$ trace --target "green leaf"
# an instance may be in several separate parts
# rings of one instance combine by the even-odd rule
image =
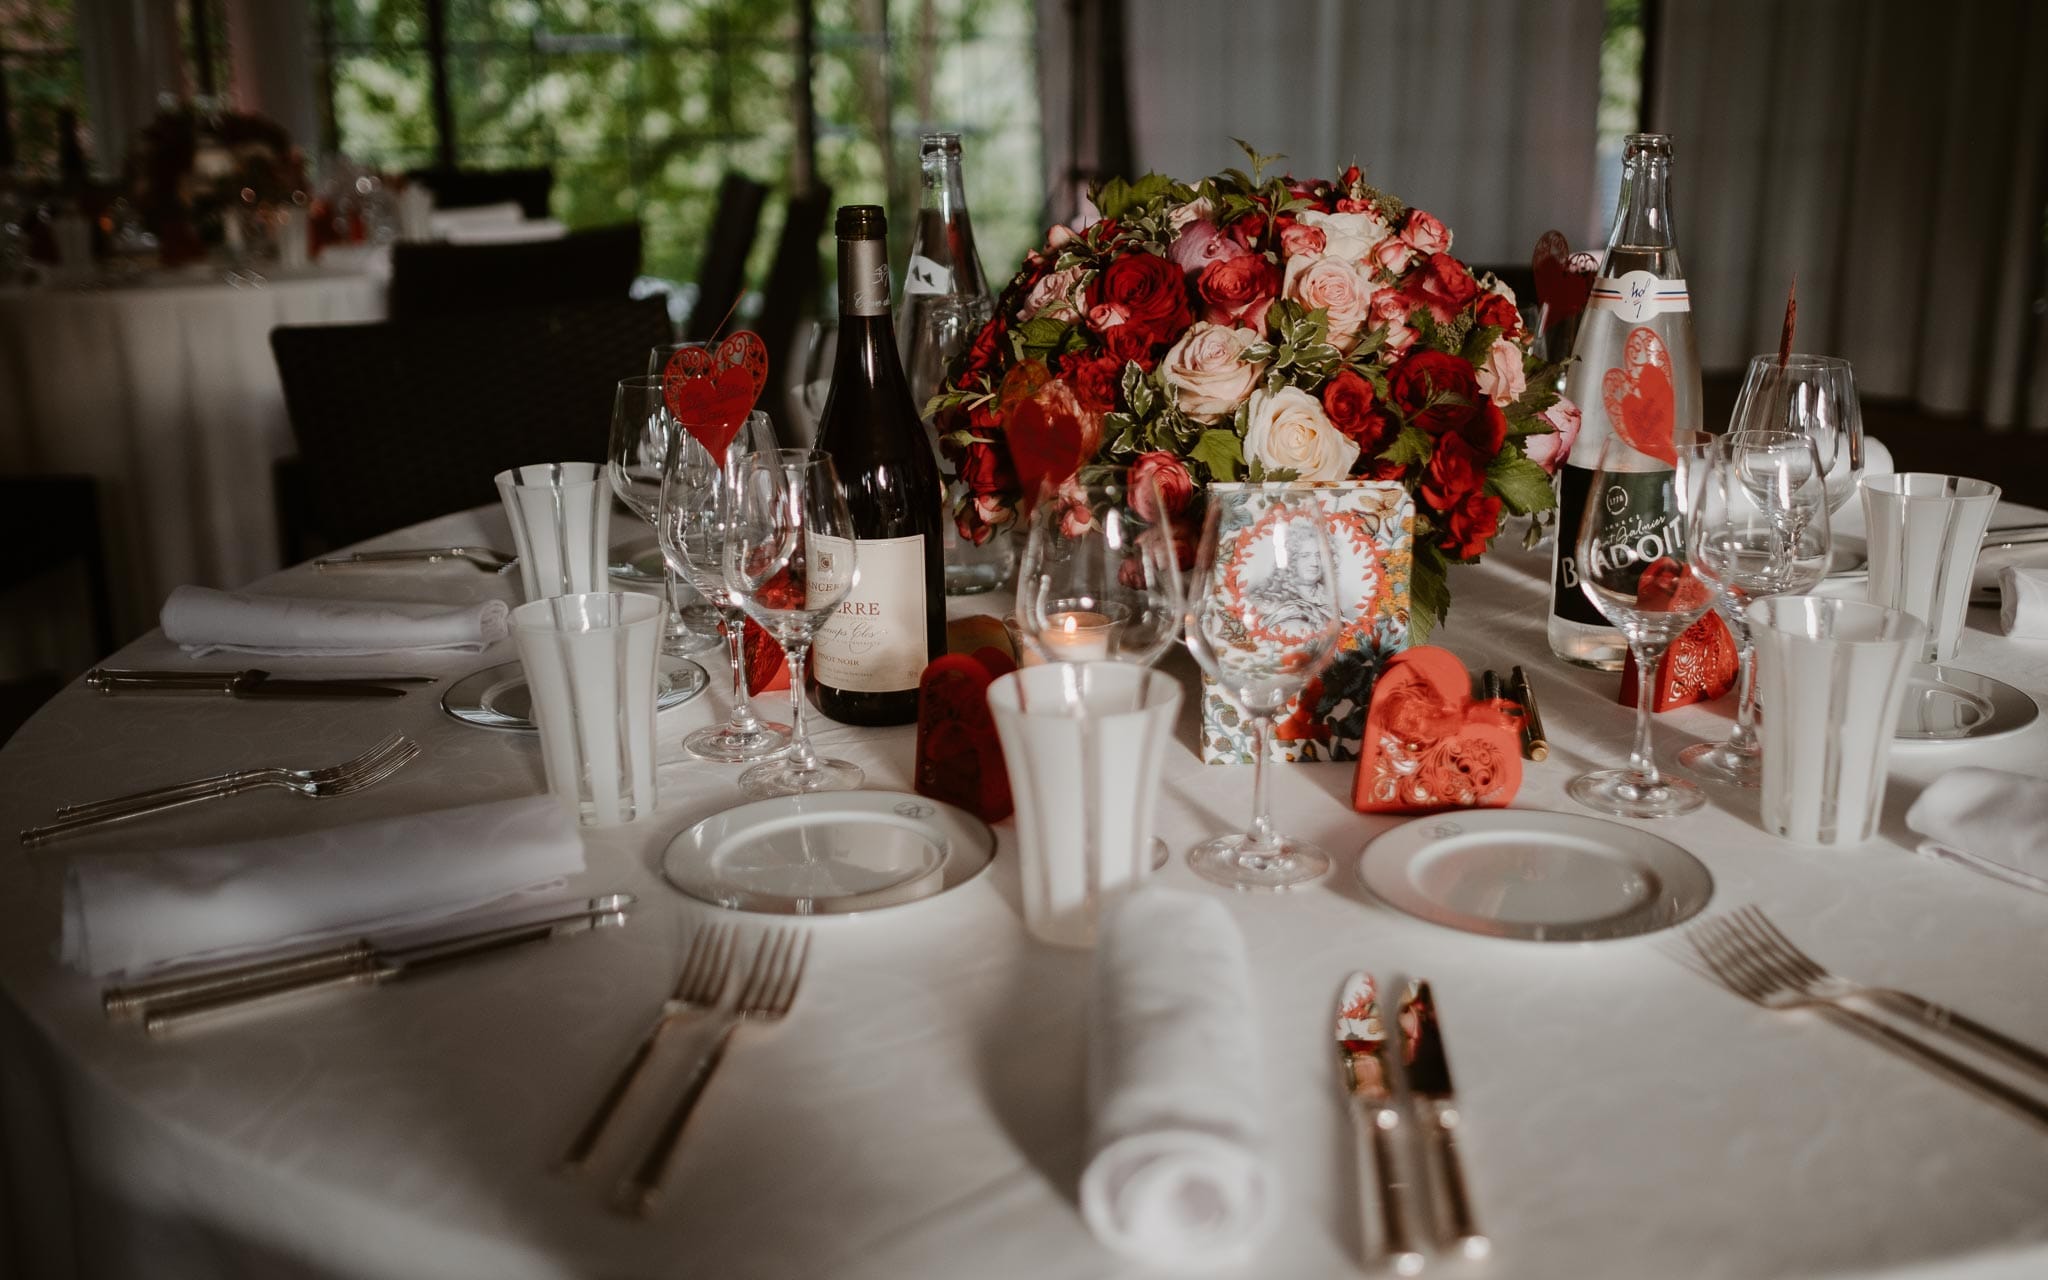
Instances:
[[[1207,466],[1213,478],[1225,481],[1235,480],[1243,459],[1240,437],[1233,430],[1213,428],[1202,432],[1189,454],[1190,461]]]
[[[1427,464],[1434,450],[1435,439],[1425,430],[1411,425],[1402,428],[1394,440],[1380,455],[1387,460],[1405,466]]]
[[[1151,413],[1155,400],[1154,394],[1142,367],[1136,361],[1127,361],[1122,373],[1121,384],[1122,394],[1133,415],[1142,419]]]
[[[1068,322],[1047,316],[1038,316],[1021,324],[1013,331],[1026,349],[1050,351],[1060,347],[1074,327]]]
[[[1232,141],[1244,151],[1253,167],[1254,179],[1249,185],[1255,185],[1262,179],[1264,170],[1270,163],[1288,158],[1283,154],[1275,154],[1269,155],[1261,153],[1249,143],[1241,139],[1233,138]]]
[[[1410,619],[1409,644],[1416,645],[1426,643],[1430,635],[1447,613],[1450,602],[1450,593],[1447,580],[1448,566],[1440,549],[1434,545],[1421,543],[1419,539],[1414,551],[1410,581]]]
[[[1527,514],[1555,506],[1556,498],[1549,476],[1540,465],[1513,451],[1504,451],[1488,468],[1486,485],[1488,489],[1500,497],[1509,510],[1517,514]]]
[[[1476,326],[1465,336],[1462,348],[1459,353],[1464,359],[1476,366],[1483,366],[1487,361],[1494,345],[1502,333],[1501,327],[1494,325]]]

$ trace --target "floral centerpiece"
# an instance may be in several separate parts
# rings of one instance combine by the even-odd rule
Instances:
[[[1249,149],[1253,172],[1232,169],[1190,185],[1158,174],[1103,184],[1091,194],[1099,217],[1077,228],[1055,227],[1004,290],[990,319],[931,404],[966,489],[953,515],[962,536],[980,543],[1044,491],[1074,478],[1090,484],[1121,468],[1156,481],[1170,507],[1210,481],[1395,481],[1415,498],[1409,639],[1418,644],[1449,607],[1448,565],[1478,559],[1499,532],[1504,517],[1553,507],[1550,476],[1577,430],[1577,412],[1556,393],[1554,371],[1535,358],[1512,292],[1491,277],[1478,278],[1451,253],[1452,233],[1435,217],[1369,185],[1355,165],[1334,181],[1263,176],[1270,159]]]
[[[158,236],[161,253],[166,262],[188,260],[225,241],[229,220],[286,205],[307,187],[303,156],[280,124],[257,114],[215,109],[205,103],[188,102],[165,108],[139,133],[129,152],[126,171],[129,194],[151,230]]]

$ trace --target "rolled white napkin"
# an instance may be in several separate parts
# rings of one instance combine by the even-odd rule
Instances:
[[[1842,508],[1832,516],[1833,531],[1838,535],[1846,534],[1861,539],[1865,534],[1865,523],[1861,495],[1857,493],[1852,495]],[[1863,477],[1891,474],[1895,469],[1895,463],[1889,450],[1880,440],[1867,436],[1863,440]]]
[[[1090,1160],[1079,1186],[1083,1217],[1099,1240],[1134,1261],[1165,1268],[1209,1268],[1243,1262],[1270,1225],[1277,1196],[1274,1173],[1264,1156],[1258,1057],[1243,939],[1222,906],[1207,896],[1152,887],[1117,901],[1104,917],[1096,953],[1089,1056]]]
[[[508,604],[498,599],[462,606],[249,595],[191,586],[176,587],[164,606],[159,620],[166,637],[196,655],[222,651],[277,655],[343,656],[417,650],[477,652],[507,635]]]
[[[2032,639],[2048,639],[2048,568],[2030,568],[2008,565],[1998,575],[2001,628],[2006,635]]]
[[[61,959],[87,974],[136,973],[175,960],[221,960],[239,954],[438,919],[560,880],[583,869],[583,853],[574,818],[550,796],[495,802],[323,830],[298,836],[142,854],[114,853],[78,857],[66,872]]]
[[[2048,892],[2048,780],[1984,767],[1960,767],[1943,774],[1918,797],[1905,816],[1908,827],[1926,838],[1920,848],[1921,854],[1960,862],[2010,883]]]

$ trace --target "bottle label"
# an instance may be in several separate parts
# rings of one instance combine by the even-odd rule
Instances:
[[[854,564],[855,576],[851,590],[820,629],[812,649],[812,660],[819,683],[849,692],[878,693],[915,689],[928,662],[924,537],[916,535],[901,538],[849,540],[819,536],[812,542],[824,573],[832,573],[831,560]]]
[[[1689,292],[1685,280],[1661,278],[1647,271],[1638,270],[1616,277],[1601,276],[1595,280],[1588,302],[1588,310],[1615,312],[1628,322],[1639,322],[1655,315],[1674,312],[1690,312]]]
[[[885,242],[878,240],[840,240],[839,245],[839,272],[842,314],[854,316],[885,315],[889,313],[890,285]]]
[[[1662,505],[1660,491],[1670,483],[1670,472],[1609,473],[1599,494],[1591,493],[1595,471],[1569,464],[1562,468],[1558,527],[1559,549],[1553,592],[1553,614],[1586,625],[1612,626],[1581,588],[1581,567],[1578,562],[1579,532],[1584,520],[1598,520],[1611,562],[1603,579],[1608,587],[1627,593],[1642,570],[1657,560],[1684,553],[1675,543],[1679,533],[1678,518]],[[1598,501],[1598,511],[1586,512],[1588,501]]]
[[[953,273],[949,267],[920,254],[913,254],[909,259],[903,291],[907,295],[943,295],[953,292]]]

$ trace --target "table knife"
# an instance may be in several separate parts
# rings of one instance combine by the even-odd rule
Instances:
[[[1429,982],[1417,980],[1402,1001],[1400,1025],[1405,1028],[1412,1022],[1417,1026],[1416,1038],[1405,1062],[1406,1077],[1424,1127],[1443,1173],[1452,1246],[1469,1259],[1481,1259],[1490,1251],[1490,1240],[1479,1230],[1464,1177],[1456,1136],[1461,1117],[1452,1082],[1445,1048]]]
[[[398,683],[418,683],[423,678],[411,677],[379,679],[278,679],[261,670],[209,673],[132,673],[96,667],[85,676],[88,686],[108,695],[161,694],[189,694],[227,696],[237,698],[392,698],[405,696],[406,690],[392,686]]]
[[[1385,1248],[1390,1264],[1398,1275],[1417,1275],[1425,1262],[1410,1233],[1411,1189],[1401,1170],[1395,1136],[1402,1118],[1394,1100],[1386,1062],[1381,1055],[1386,1036],[1375,984],[1372,976],[1359,971],[1347,979],[1337,1005],[1335,1031],[1343,1081],[1356,1121],[1370,1133]]]

